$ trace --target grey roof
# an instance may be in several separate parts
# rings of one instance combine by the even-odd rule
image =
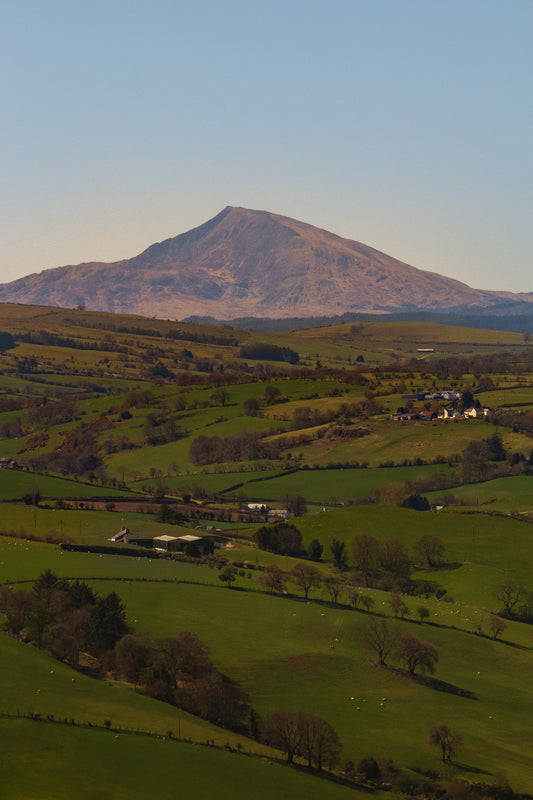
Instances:
[[[167,535],[163,535],[155,537],[154,537],[153,541],[155,542],[157,541],[166,542],[175,541],[183,537],[179,537]]]

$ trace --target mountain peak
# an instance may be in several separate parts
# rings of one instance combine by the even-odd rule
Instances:
[[[468,306],[492,306],[511,295],[473,289],[461,282],[412,267],[366,245],[336,235],[303,222],[269,212],[228,205],[213,218],[187,232],[152,245],[134,258],[113,263],[89,263],[49,270],[0,286],[0,301],[72,307],[80,303],[91,309],[169,318],[183,318],[194,314],[226,319],[243,316],[278,317],[333,315],[345,312],[414,309],[449,309]],[[531,302],[531,296],[518,294],[517,298]]]

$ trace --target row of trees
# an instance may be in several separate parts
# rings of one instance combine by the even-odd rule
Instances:
[[[272,711],[262,722],[260,729],[260,738],[263,742],[284,752],[288,763],[293,764],[296,756],[306,759],[309,769],[314,766],[320,770],[326,765],[330,770],[337,765],[341,751],[341,743],[337,732],[325,719],[313,713],[301,711]],[[463,743],[461,735],[443,722],[430,728],[428,743],[440,750],[442,763],[451,764],[457,750]],[[359,762],[357,769],[344,770],[353,776],[358,773],[363,779],[374,781],[383,779],[382,769],[374,757],[366,757]],[[390,771],[392,762],[387,765]]]
[[[278,710],[270,713],[262,722],[260,729],[260,740],[266,744],[280,750],[285,753],[289,764],[293,763],[296,756],[305,758],[310,769],[315,766],[320,770],[325,766],[332,768],[337,762],[341,752],[341,743],[338,735],[332,726],[323,718],[311,712],[297,711],[284,711]]]
[[[442,561],[445,551],[445,546],[439,538],[431,534],[425,534],[413,544],[413,556],[409,555],[403,543],[399,539],[378,540],[370,534],[358,534],[352,541],[351,558],[349,566],[358,575],[364,586],[373,587],[378,586],[387,590],[395,589],[410,590],[410,571],[413,563],[433,568],[438,566]],[[347,560],[344,568],[348,568]]]
[[[410,579],[412,562],[431,567],[439,565],[446,549],[439,538],[427,533],[414,544],[412,559],[401,540],[389,539],[381,542],[369,534],[360,534],[353,538],[351,557],[349,561],[346,545],[344,541],[333,539],[330,546],[331,556],[334,566],[341,574],[337,576],[324,576],[323,572],[309,564],[300,561],[288,574],[273,565],[266,568],[259,581],[273,591],[283,591],[287,578],[301,586],[307,596],[309,590],[323,585],[327,587],[333,602],[337,602],[338,595],[345,586],[351,590],[351,602],[356,606],[359,599],[365,599],[354,589],[356,585],[373,588],[377,587],[390,591],[413,592],[415,588]],[[279,554],[296,557],[306,555],[310,561],[321,562],[324,548],[318,539],[312,540],[306,554],[302,549],[302,534],[293,523],[280,522],[273,525],[265,525],[255,531],[254,540],[260,549]],[[425,583],[424,590],[428,593],[434,591],[434,586]],[[344,578],[349,570],[351,574],[349,581]]]
[[[190,445],[189,456],[192,463],[198,466],[220,462],[231,461],[235,462],[242,461],[275,458],[278,454],[278,448],[262,440],[262,434],[256,431],[245,430],[228,437],[211,436],[201,435],[195,438]]]
[[[42,431],[53,425],[70,422],[76,418],[76,403],[70,400],[50,400],[45,397],[41,401],[27,406],[25,417],[18,416],[3,423],[0,429],[0,437],[5,438],[17,438],[34,431]],[[0,411],[11,410],[7,407],[2,407]],[[20,409],[20,402],[16,407]]]
[[[379,540],[369,534],[361,534],[355,536],[352,542],[351,559],[349,559],[345,542],[333,538],[330,548],[331,557],[335,568],[344,573],[351,568],[363,584],[368,587],[379,586],[389,590],[393,588],[409,589],[411,566],[413,562],[432,568],[440,564],[445,552],[445,546],[439,538],[430,534],[423,535],[413,546],[413,557],[410,557],[403,543],[396,539]],[[273,525],[264,526],[255,531],[254,538],[260,549],[284,555],[296,556],[303,555],[301,534],[294,524],[282,522]],[[323,547],[319,540],[314,539],[310,544],[306,554],[311,561],[321,561],[323,552]]]
[[[381,577],[386,576],[399,579],[408,579],[412,562],[433,568],[441,564],[445,551],[445,546],[440,538],[431,534],[425,534],[416,541],[413,547],[413,557],[409,556],[404,544],[399,539],[389,539],[380,541],[368,533],[354,536],[350,562],[345,542],[334,538],[329,546],[334,567],[343,573],[350,568],[361,574],[365,586],[372,586]],[[293,523],[279,522],[274,524],[262,526],[254,534],[254,539],[258,547],[263,550],[283,555],[300,556],[306,555],[311,561],[321,561],[324,548],[318,539],[312,540],[306,553],[302,548],[302,534]]]
[[[433,674],[439,659],[438,650],[432,643],[422,640],[410,633],[397,634],[392,628],[386,619],[379,617],[374,617],[370,622],[364,634],[364,640],[366,644],[375,654],[380,665],[385,666],[389,657],[394,657],[407,671],[412,676],[417,672]]]
[[[298,561],[290,571],[284,571],[276,565],[268,565],[261,573],[258,580],[259,584],[270,592],[287,593],[287,585],[292,584],[302,591],[304,598],[308,599],[311,591],[323,588],[327,591],[331,603],[337,603],[342,592],[349,591],[349,603],[355,608],[361,605],[367,612],[372,609],[374,602],[372,597],[361,592],[357,586],[338,576],[330,575],[325,575],[323,571],[313,565],[306,562]]]

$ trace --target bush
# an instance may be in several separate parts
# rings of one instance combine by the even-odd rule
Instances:
[[[257,360],[281,361],[293,364],[299,363],[299,354],[295,351],[288,347],[281,347],[268,343],[258,343],[256,344],[243,345],[240,349],[240,357]]]
[[[382,774],[380,766],[374,757],[370,756],[362,759],[357,766],[357,772],[365,777],[366,780],[378,781],[382,779]]]
[[[296,556],[301,553],[302,534],[293,523],[280,522],[274,525],[261,526],[253,535],[259,549],[283,555]]]

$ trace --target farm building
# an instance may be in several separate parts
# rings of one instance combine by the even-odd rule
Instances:
[[[195,555],[205,551],[204,542],[208,541],[205,537],[189,534],[177,537],[167,535],[163,535],[154,537],[154,549],[171,553],[186,553],[191,555]]]
[[[173,553],[183,553],[194,557],[202,555],[207,555],[213,552],[215,545],[214,539],[210,536],[205,536],[190,534],[179,536],[173,536],[168,534],[157,536],[153,538],[145,538],[138,535],[132,534],[128,528],[124,527],[108,540],[114,543],[121,543],[135,545],[156,550],[160,552]],[[211,531],[216,532],[214,526]]]
[[[492,412],[489,408],[477,407],[472,407],[464,411],[464,415],[465,419],[468,418],[481,418],[485,417],[490,416]]]
[[[270,511],[269,506],[265,503],[248,503],[247,508],[251,511],[259,513],[266,513]]]
[[[121,543],[135,545],[143,547],[150,548],[153,546],[153,539],[134,534],[133,535],[127,527],[123,527],[120,531],[108,540],[114,543]]]

